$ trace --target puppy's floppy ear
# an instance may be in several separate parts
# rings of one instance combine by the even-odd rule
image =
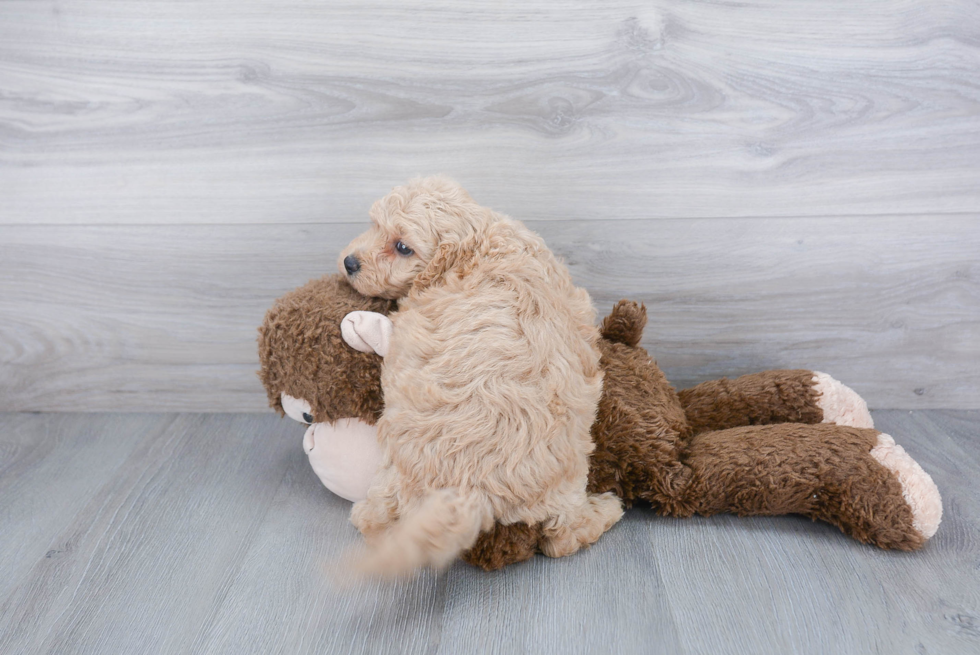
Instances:
[[[451,269],[455,266],[459,259],[462,248],[461,243],[445,242],[440,244],[435,254],[426,267],[415,279],[409,295],[413,297],[438,281]]]

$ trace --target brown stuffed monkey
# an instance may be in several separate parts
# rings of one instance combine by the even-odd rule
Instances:
[[[640,499],[665,516],[685,517],[726,512],[747,515],[800,514],[834,524],[851,537],[883,548],[916,550],[937,531],[942,512],[940,495],[930,476],[889,436],[874,430],[866,405],[856,393],[825,374],[802,370],[771,371],[704,383],[677,393],[639,342],[647,319],[644,306],[620,300],[602,323],[600,346],[604,373],[603,394],[591,432],[596,445],[590,461],[589,493],[616,492],[627,506]],[[312,281],[277,300],[259,330],[260,375],[273,409],[309,425],[303,443],[315,471],[328,488],[351,501],[364,497],[381,456],[373,428],[384,407],[379,374],[391,327],[386,315],[396,310],[395,302],[361,296],[338,274]],[[490,571],[529,558],[538,552],[539,526],[495,524],[464,556],[465,561]]]

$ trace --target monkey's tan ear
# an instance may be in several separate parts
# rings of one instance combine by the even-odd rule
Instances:
[[[344,341],[353,348],[361,352],[378,354],[383,357],[387,354],[393,330],[392,321],[386,316],[380,313],[364,311],[349,312],[341,321],[341,331]]]

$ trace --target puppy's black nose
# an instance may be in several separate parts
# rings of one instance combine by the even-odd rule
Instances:
[[[344,266],[348,274],[352,275],[359,271],[361,265],[359,261],[356,257],[352,255],[348,255],[344,260]]]

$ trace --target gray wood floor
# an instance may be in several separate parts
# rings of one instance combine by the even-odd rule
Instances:
[[[371,202],[412,175],[444,172],[458,178],[480,202],[530,222],[567,261],[603,310],[623,295],[649,303],[652,318],[647,340],[672,380],[682,384],[775,367],[823,368],[858,389],[875,407],[980,409],[980,133],[980,4],[973,0],[679,2],[675,0],[477,0],[275,0],[142,0],[138,2],[0,0],[0,411],[258,411],[266,405],[256,376],[255,328],[277,295],[331,270],[342,246],[364,225]]]
[[[935,539],[915,554],[883,552],[848,540],[831,527],[795,517],[669,520],[635,509],[591,550],[556,562],[542,557],[492,575],[458,564],[439,576],[427,573],[408,583],[333,585],[323,570],[359,537],[346,520],[349,504],[320,487],[300,447],[301,427],[269,415],[187,414],[0,414],[0,653],[466,653],[470,652],[623,653],[980,653],[980,493],[975,480],[980,461],[980,413],[965,411],[876,411],[878,427],[890,433],[933,475],[944,497],[945,518]]]

